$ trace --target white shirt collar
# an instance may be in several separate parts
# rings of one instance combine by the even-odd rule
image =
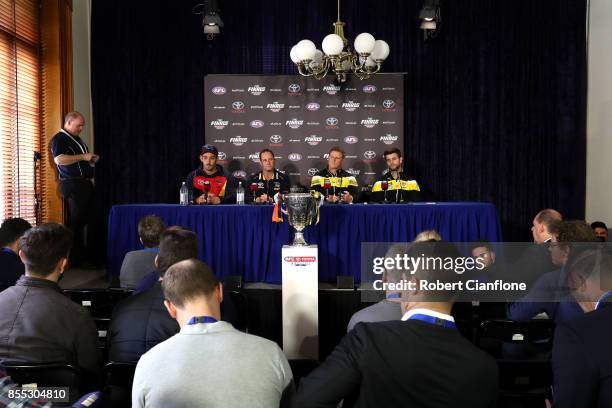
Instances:
[[[406,321],[410,319],[413,315],[418,314],[422,314],[438,318],[439,319],[455,322],[453,316],[445,314],[431,310],[423,308],[418,308],[416,309],[412,309],[407,311],[403,316],[401,320]]]

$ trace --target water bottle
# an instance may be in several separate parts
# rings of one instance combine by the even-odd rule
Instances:
[[[187,187],[185,182],[183,182],[181,187],[180,190],[180,205],[188,205],[189,201],[189,191]]]
[[[242,182],[239,182],[239,184],[236,193],[236,203],[239,205],[243,205],[245,202],[245,191],[243,185],[242,187]]]

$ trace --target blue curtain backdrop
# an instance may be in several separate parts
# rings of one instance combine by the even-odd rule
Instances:
[[[586,35],[586,0],[443,0],[443,28],[436,41],[424,43],[418,17],[423,0],[343,0],[341,13],[349,40],[365,30],[390,43],[391,54],[384,66],[385,72],[406,72],[406,156],[409,170],[433,199],[491,201],[498,207],[506,240],[530,240],[531,217],[541,208],[556,207],[569,218],[584,218],[585,179]],[[197,147],[203,143],[203,77],[207,74],[296,74],[288,55],[291,46],[304,37],[319,43],[331,30],[337,14],[335,0],[269,0],[263,1],[219,0],[225,26],[217,39],[208,42],[201,30],[201,18],[190,11],[197,1],[94,0],[92,8],[92,72],[95,148],[102,158],[97,169],[97,186],[101,207],[99,219],[103,230],[111,204],[177,202],[180,182],[197,163]]]

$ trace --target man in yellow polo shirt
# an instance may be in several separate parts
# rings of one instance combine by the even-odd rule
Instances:
[[[416,180],[403,171],[403,160],[401,152],[398,148],[392,148],[382,153],[385,159],[389,170],[381,176],[375,183],[372,189],[371,202],[387,202],[396,203],[417,201],[421,200],[420,188]]]
[[[319,192],[324,197],[326,202],[331,203],[352,203],[358,192],[358,187],[356,179],[353,175],[342,169],[342,163],[346,153],[339,147],[335,146],[330,149],[328,160],[328,166],[317,173],[311,180],[311,190]]]

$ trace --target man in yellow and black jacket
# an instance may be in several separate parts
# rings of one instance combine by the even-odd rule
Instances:
[[[329,152],[328,165],[325,169],[320,170],[312,179],[310,189],[318,192],[325,197],[326,202],[333,203],[352,203],[358,192],[358,185],[356,179],[353,175],[342,169],[342,163],[346,153],[340,147],[332,147]]]
[[[373,186],[370,201],[375,202],[385,202],[385,192],[384,185],[386,182],[386,201],[394,203],[421,201],[421,195],[420,188],[416,180],[403,172],[403,159],[399,148],[392,148],[382,153],[385,159],[389,170],[378,179]]]

